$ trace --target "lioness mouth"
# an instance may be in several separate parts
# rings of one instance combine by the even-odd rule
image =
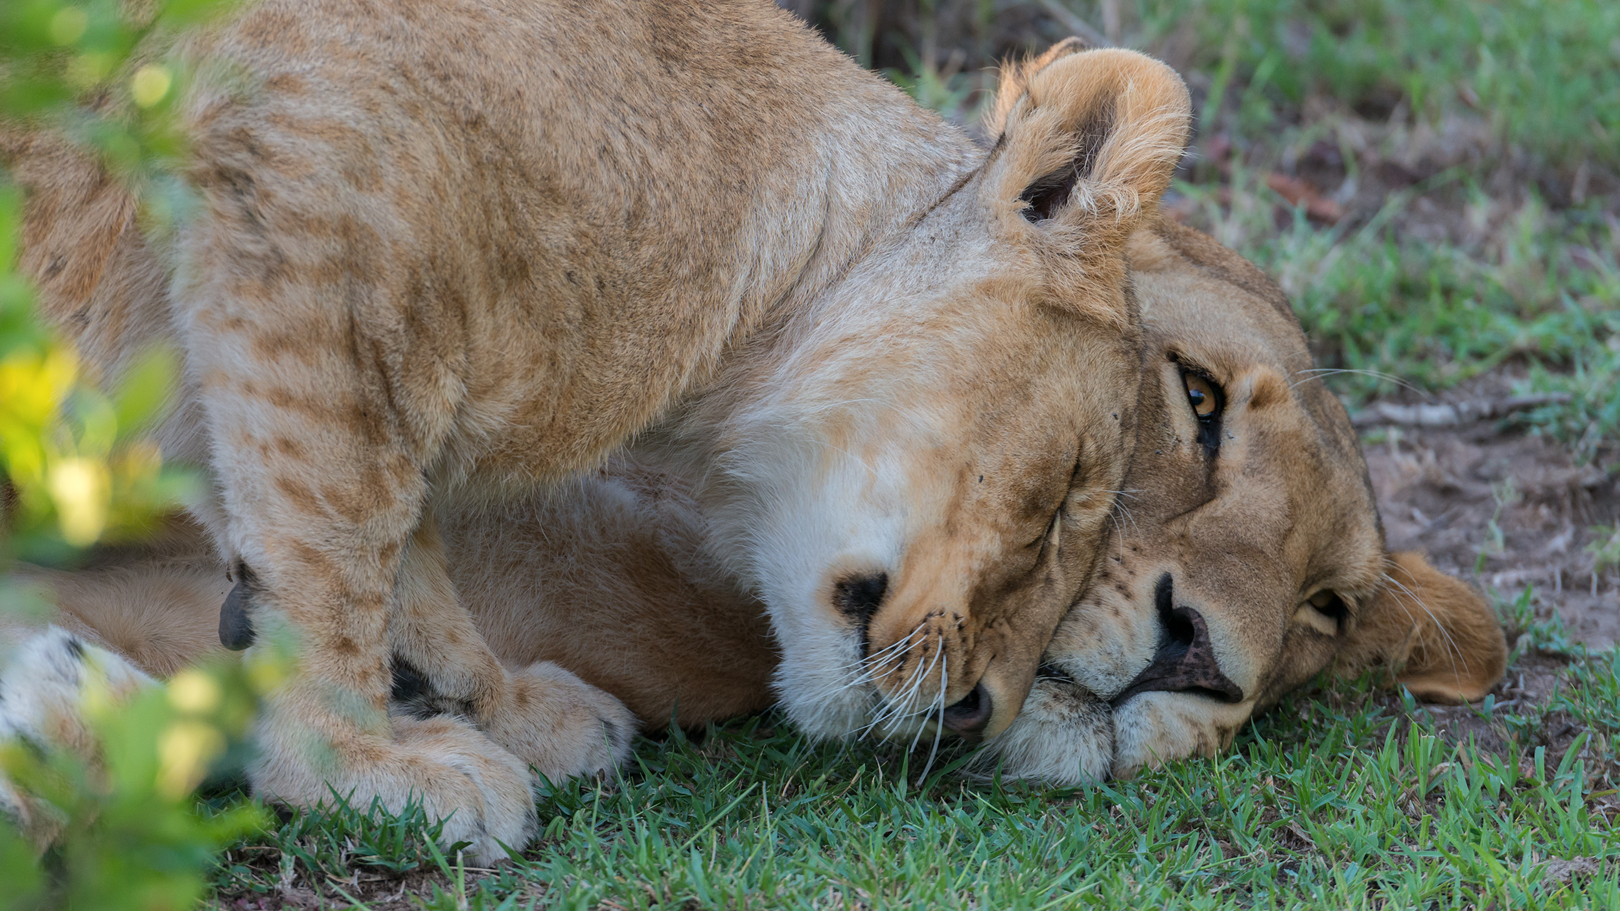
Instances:
[[[945,709],[942,716],[944,726],[955,733],[970,739],[977,739],[990,722],[994,711],[993,700],[988,690],[981,682],[975,686],[966,697]]]
[[[1115,709],[1139,693],[1158,691],[1198,693],[1228,704],[1241,703],[1244,698],[1244,690],[1228,678],[1220,668],[1205,620],[1199,611],[1191,607],[1174,605],[1172,576],[1165,572],[1156,586],[1155,599],[1163,633],[1157,652],[1149,665],[1119,693],[1109,701]]]

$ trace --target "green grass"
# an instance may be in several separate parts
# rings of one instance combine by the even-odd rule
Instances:
[[[1533,196],[1505,219],[1504,226],[1473,245],[1413,236],[1400,223],[1417,194],[1395,194],[1368,221],[1331,228],[1316,226],[1299,214],[1279,230],[1272,221],[1278,199],[1249,172],[1236,174],[1228,187],[1181,183],[1177,189],[1196,207],[1190,220],[1249,257],[1279,281],[1290,294],[1320,365],[1367,372],[1334,376],[1329,384],[1354,405],[1395,390],[1384,373],[1424,391],[1440,391],[1505,366],[1514,369],[1516,393],[1570,393],[1571,401],[1522,412],[1514,421],[1572,444],[1581,460],[1591,460],[1602,445],[1620,442],[1620,233],[1615,222],[1577,213],[1552,213]]]
[[[1283,908],[1620,908],[1620,659],[1574,646],[1556,616],[1537,617],[1529,589],[1499,607],[1520,642],[1510,673],[1565,661],[1555,694],[1536,703],[1435,710],[1363,683],[1318,684],[1248,727],[1219,759],[1185,761],[1134,780],[1072,791],[972,782],[936,769],[925,784],[915,782],[922,760],[886,746],[809,744],[767,716],[717,728],[697,743],[680,736],[639,743],[634,767],[612,783],[565,782],[541,800],[545,838],[518,862],[494,872],[460,871],[421,839],[400,841],[397,860],[377,859],[387,822],[301,818],[234,853],[218,875],[225,896],[307,887],[339,907],[404,890],[425,908]],[[1551,203],[1537,180],[1566,188],[1578,170],[1620,166],[1620,7],[1591,0],[1564,3],[1365,0],[1344,4],[1171,1],[1126,11],[1125,43],[1161,51],[1181,46],[1202,116],[1202,136],[1231,135],[1238,147],[1226,172],[1205,161],[1176,186],[1192,221],[1268,269],[1288,289],[1323,364],[1396,376],[1421,391],[1440,391],[1504,370],[1519,392],[1569,391],[1572,400],[1519,414],[1517,425],[1561,440],[1583,459],[1604,459],[1620,439],[1620,226],[1613,200]],[[1484,136],[1468,166],[1445,169],[1330,228],[1296,215],[1277,224],[1280,200],[1263,182],[1323,140],[1346,149],[1345,176],[1420,150],[1424,132],[1460,122]],[[980,102],[995,16],[1023,3],[982,3],[958,43],[966,62],[904,48],[888,74],[925,104],[965,119]],[[840,30],[861,3],[823,4],[821,25],[866,57],[873,39]],[[1355,405],[1394,390],[1380,378],[1354,372],[1331,380]],[[1359,151],[1345,137],[1394,113],[1398,122]],[[1093,4],[1070,4],[1088,22],[1102,21]]]
[[[1212,77],[1205,110],[1217,113],[1224,103],[1236,107],[1241,134],[1254,137],[1293,120],[1309,97],[1330,97],[1356,109],[1384,113],[1402,104],[1419,118],[1436,121],[1462,108],[1478,114],[1501,143],[1544,160],[1620,166],[1620,68],[1614,65],[1620,33],[1620,6],[1601,0],[1509,0],[1483,4],[1460,0],[1342,0],[1330,3],[1277,0],[1165,0],[1143,4],[1138,42],[1152,45],[1181,30],[1192,50],[1187,63]]]
[[[1395,375],[1422,392],[1440,392],[1505,366],[1515,393],[1567,393],[1570,400],[1522,412],[1511,423],[1569,444],[1582,462],[1620,444],[1620,45],[1620,5],[1605,1],[1352,0],[1333,3],[1274,0],[1159,0],[1122,8],[1122,43],[1166,56],[1184,69],[1200,115],[1189,179],[1176,187],[1194,208],[1190,219],[1277,276],[1292,296],[1322,366]],[[942,46],[926,57],[949,64],[924,65],[925,55],[903,42],[877,64],[922,102],[966,122],[985,99],[989,68],[1001,57],[1043,44],[1031,33],[997,31],[997,21],[1026,21],[1041,3],[984,2],[920,35],[939,34],[954,22],[955,58]],[[1330,228],[1298,218],[1279,227],[1274,216],[1282,200],[1264,186],[1268,173],[1292,173],[1322,145],[1342,159],[1331,179],[1353,188],[1390,162],[1417,181]],[[859,30],[868,2],[819,4],[819,25],[858,55],[886,44]],[[1348,374],[1329,382],[1355,405],[1396,390],[1368,374]],[[1094,26],[1104,22],[1100,1],[1066,0],[1063,5]],[[919,1],[917,16],[946,4]],[[1215,160],[1216,140],[1231,148]]]
[[[1508,675],[1553,666],[1560,680],[1550,698],[1456,709],[1419,706],[1408,694],[1375,688],[1375,680],[1316,682],[1246,728],[1220,758],[1186,760],[1130,780],[1074,790],[964,779],[952,754],[919,782],[925,751],[910,755],[890,744],[811,744],[770,714],[712,728],[702,737],[639,741],[632,766],[607,782],[572,781],[550,788],[539,801],[543,834],[537,845],[495,870],[467,870],[439,851],[418,812],[397,818],[347,807],[325,815],[296,814],[278,827],[230,849],[214,874],[220,902],[291,899],[325,907],[417,907],[431,909],[981,908],[1164,907],[1191,908],[1610,908],[1620,900],[1620,653],[1586,654],[1554,618],[1537,620],[1530,591],[1497,607],[1519,639]],[[229,792],[203,806],[229,805]]]
[[[1583,462],[1620,443],[1620,198],[1575,199],[1581,172],[1620,173],[1620,6],[1591,0],[1563,3],[1364,0],[1336,4],[1175,0],[1144,6],[1135,41],[1149,49],[1185,48],[1191,83],[1201,99],[1203,137],[1228,136],[1237,147],[1227,174],[1205,161],[1180,188],[1196,207],[1192,220],[1275,275],[1291,295],[1321,365],[1367,372],[1335,376],[1329,384],[1354,405],[1395,389],[1370,374],[1390,374],[1424,392],[1437,392],[1505,367],[1515,393],[1567,393],[1571,400],[1517,414],[1511,423],[1565,442]],[[1263,185],[1266,173],[1288,171],[1323,143],[1342,156],[1345,181],[1350,184],[1389,161],[1457,161],[1330,228],[1298,216],[1279,229],[1273,216],[1282,200]],[[1441,140],[1448,127],[1463,138]]]
[[[347,813],[316,820],[301,816],[254,845],[236,849],[218,877],[228,895],[278,895],[279,882],[310,889],[337,907],[366,904],[356,880],[376,880],[365,891],[390,895],[414,881],[389,875],[426,869],[424,907],[691,908],[1051,908],[1055,907],[1346,908],[1615,907],[1620,900],[1620,842],[1613,789],[1620,780],[1620,666],[1614,653],[1573,659],[1558,693],[1543,705],[1473,710],[1509,745],[1491,750],[1434,725],[1431,710],[1363,684],[1327,686],[1297,695],[1244,731],[1219,759],[1185,761],[1129,781],[1070,791],[971,782],[938,768],[922,786],[914,780],[920,759],[880,745],[811,745],[766,716],[714,729],[698,743],[679,736],[639,744],[633,769],[606,785],[575,781],[556,787],[541,802],[543,842],[498,872],[459,871],[411,829]]]

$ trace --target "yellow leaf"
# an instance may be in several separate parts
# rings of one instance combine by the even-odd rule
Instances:
[[[105,466],[90,459],[69,458],[51,465],[48,471],[47,487],[57,510],[60,529],[64,540],[76,547],[87,547],[98,539],[106,524],[110,493],[110,484]]]
[[[187,669],[175,675],[168,684],[168,697],[171,704],[180,710],[196,714],[211,712],[219,706],[222,695],[219,685],[213,678],[196,669]]]
[[[149,108],[160,102],[168,93],[173,81],[172,75],[166,67],[156,64],[148,64],[139,68],[132,78],[131,89],[134,101],[140,108]]]
[[[208,763],[225,748],[225,739],[219,730],[210,725],[195,721],[176,721],[165,730],[159,742],[159,766],[156,783],[158,792],[169,799],[177,800],[186,796],[202,782],[207,770]]]

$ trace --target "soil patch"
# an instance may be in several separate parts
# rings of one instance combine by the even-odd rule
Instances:
[[[1620,522],[1620,459],[1612,452],[1603,453],[1590,465],[1577,465],[1563,447],[1544,438],[1485,423],[1456,427],[1394,427],[1383,431],[1383,438],[1364,447],[1391,549],[1424,550],[1437,567],[1512,598],[1531,585],[1537,618],[1562,617],[1571,639],[1598,650],[1620,643],[1620,568],[1597,565],[1592,549],[1608,539]],[[1502,380],[1486,378],[1443,397],[1463,402],[1494,391]]]

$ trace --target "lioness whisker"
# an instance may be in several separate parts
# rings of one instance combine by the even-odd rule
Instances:
[[[915,665],[902,684],[903,688],[897,698],[890,700],[867,727],[861,731],[862,735],[876,727],[883,724],[891,733],[895,730],[893,724],[898,719],[909,717],[915,713],[912,709],[923,681],[931,669],[932,661],[926,670],[920,663]],[[926,621],[921,621],[903,641],[909,641],[911,636],[922,630]],[[935,661],[944,650],[940,648],[936,650]]]
[[[1346,374],[1363,375],[1391,383],[1414,392],[1423,392],[1418,387],[1396,376],[1379,371],[1349,368],[1313,368],[1305,370],[1297,371],[1293,376],[1303,376],[1303,378],[1290,384],[1290,390],[1314,379],[1324,379],[1333,375]]]
[[[919,725],[911,743],[908,747],[908,754],[916,749],[917,744],[925,729],[924,725]],[[945,692],[941,688],[931,700],[927,711],[919,714],[927,715],[932,713],[934,704],[943,699]],[[933,666],[938,663],[944,652],[943,647],[936,650],[934,657],[930,662],[928,668],[928,673],[931,673]],[[918,685],[925,674],[918,674]]]
[[[921,623],[903,637],[883,649],[871,654],[860,660],[861,666],[870,669],[885,662],[895,654],[909,649],[911,636],[920,630]]]
[[[1456,672],[1458,659],[1461,660],[1463,673],[1469,672],[1466,656],[1439,618],[1425,605],[1421,597],[1409,587],[1395,578],[1386,570],[1381,574],[1386,583],[1404,593],[1431,621],[1440,632],[1446,645],[1448,657],[1451,663],[1453,672]],[[1401,606],[1410,619],[1416,620],[1400,598],[1394,601]]]
[[[834,684],[823,687],[816,692],[817,699],[833,700],[853,688],[876,684],[879,679],[885,678],[897,671],[897,667],[891,666],[880,674],[875,672],[879,666],[888,663],[889,659],[911,647],[912,639],[922,628],[924,624],[920,623],[900,639],[875,653],[846,663],[837,669],[837,673],[842,679]],[[862,737],[881,721],[882,714],[881,710],[879,716],[867,724],[844,732],[846,736]],[[885,707],[880,695],[873,694],[872,699],[879,701],[880,710]]]
[[[1133,512],[1129,507],[1122,503],[1117,505],[1118,510],[1130,525],[1134,533],[1140,534],[1140,527]]]
[[[884,723],[889,734],[897,732],[897,722],[915,714],[914,707],[923,680],[927,672],[919,662],[907,676],[904,689],[899,698],[893,703],[892,710],[885,715]],[[940,652],[936,651],[936,658]]]
[[[926,782],[937,753],[944,727],[944,719],[946,708],[946,693],[948,689],[948,657],[942,649],[940,653],[943,657],[939,687],[935,701],[938,705],[938,716],[934,738],[930,751],[929,757],[919,778],[919,786]]]

